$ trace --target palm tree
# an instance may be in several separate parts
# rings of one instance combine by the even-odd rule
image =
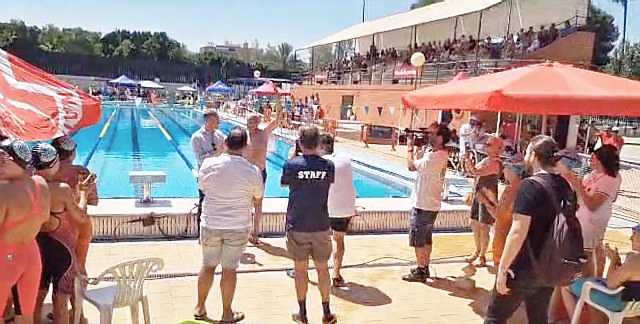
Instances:
[[[622,55],[624,55],[626,40],[627,21],[628,15],[628,0],[610,0],[614,3],[622,5],[624,9],[623,18],[623,24],[622,43]]]
[[[417,1],[411,5],[410,10],[412,10],[430,5],[440,2],[445,1],[443,0],[419,0]]]
[[[276,56],[277,58],[277,62],[279,63],[282,70],[285,71],[289,68],[288,67],[293,50],[293,46],[287,43],[282,43],[277,46]]]

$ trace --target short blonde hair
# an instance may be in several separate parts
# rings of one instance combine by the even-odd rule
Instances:
[[[251,113],[247,118],[247,122],[249,122],[255,120],[258,122],[260,122],[262,118],[261,117],[260,115],[256,113]]]

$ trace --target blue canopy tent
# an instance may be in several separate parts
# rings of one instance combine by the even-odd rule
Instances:
[[[110,80],[108,83],[112,85],[119,86],[130,87],[134,87],[138,86],[138,82],[131,79],[125,75],[122,75],[118,77],[118,78]]]
[[[221,81],[217,81],[217,82],[210,86],[206,88],[206,91],[209,92],[222,93],[226,94],[234,92],[233,88],[230,87],[225,84]]]

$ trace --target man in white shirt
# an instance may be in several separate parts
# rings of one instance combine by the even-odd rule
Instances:
[[[204,120],[202,127],[192,134],[190,142],[193,151],[196,158],[197,172],[205,159],[205,158],[219,156],[224,150],[225,135],[218,129],[220,119],[216,110],[209,109],[205,111],[203,116]],[[198,230],[200,227],[200,222],[202,210],[202,205],[204,198],[204,194],[202,190],[199,190],[199,199],[197,215]]]
[[[432,248],[432,232],[442,200],[442,189],[448,161],[448,152],[444,144],[450,140],[450,131],[446,125],[439,125],[436,132],[428,137],[433,150],[424,154],[420,159],[414,161],[414,147],[412,138],[408,140],[407,163],[410,171],[417,171],[417,176],[411,196],[411,200],[413,207],[410,213],[410,246],[414,247],[417,260],[417,267],[411,270],[409,274],[403,276],[402,280],[413,282],[424,282],[430,277],[429,265]]]
[[[353,179],[353,171],[351,160],[348,156],[334,153],[334,138],[329,134],[323,133],[320,138],[319,155],[328,160],[333,162],[335,166],[335,179],[329,190],[328,203],[328,208],[330,220],[330,224],[333,234],[333,238],[336,244],[336,248],[333,255],[333,271],[332,286],[337,287],[344,286],[345,282],[340,272],[345,251],[344,237],[348,230],[351,219],[356,214],[355,205],[356,192]]]
[[[222,269],[221,288],[223,309],[222,322],[234,323],[244,319],[244,314],[233,311],[231,307],[237,281],[236,272],[239,262],[250,236],[252,225],[252,208],[258,216],[261,212],[261,206],[259,202],[263,194],[263,185],[260,170],[243,157],[243,151],[247,145],[248,139],[247,131],[237,126],[229,134],[226,140],[227,152],[217,157],[206,158],[203,163],[198,174],[199,186],[205,195],[202,210],[202,220],[200,232],[200,243],[202,247],[203,259],[198,281],[198,302],[194,312],[194,318],[199,319],[206,318],[205,302],[213,282],[216,268],[221,263]]]

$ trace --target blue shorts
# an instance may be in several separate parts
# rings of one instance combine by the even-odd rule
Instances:
[[[601,306],[605,308],[614,312],[619,312],[623,310],[626,306],[626,302],[622,301],[620,293],[615,295],[610,295],[603,292],[599,291],[592,290],[590,298],[596,303]],[[570,284],[570,287],[572,294],[579,298],[580,297],[582,288],[586,281],[597,283],[595,284],[606,287],[607,283],[605,279],[597,278],[581,278],[577,279]]]
[[[410,212],[410,229],[409,238],[411,247],[425,247],[432,244],[432,231],[437,217],[438,211],[430,211],[414,208]]]

